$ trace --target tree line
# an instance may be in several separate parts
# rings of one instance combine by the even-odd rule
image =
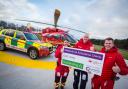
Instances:
[[[115,39],[114,42],[116,46],[116,47],[128,50],[128,38],[126,39]],[[102,45],[103,47],[104,40],[98,39],[91,39],[92,42],[97,45]]]
[[[4,29],[2,28],[7,29],[13,29],[17,30],[24,31],[26,30],[27,26],[21,25],[16,24],[4,21],[1,20],[0,23],[0,29]],[[30,28],[34,31],[38,30],[36,28],[32,27]]]

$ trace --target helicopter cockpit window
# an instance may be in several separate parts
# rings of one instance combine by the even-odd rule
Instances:
[[[70,42],[75,43],[77,41],[73,38],[74,37],[68,34],[65,36],[67,36],[66,39],[67,40]]]

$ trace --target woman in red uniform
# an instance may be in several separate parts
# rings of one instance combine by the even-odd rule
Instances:
[[[102,72],[101,76],[95,75],[94,76],[92,79],[92,89],[113,89],[114,85],[114,81],[116,77],[117,72],[118,73],[122,75],[124,75],[128,74],[128,68],[124,60],[123,56],[119,53],[118,49],[114,46],[114,40],[111,38],[106,38],[104,42],[104,46],[101,51],[103,53],[105,53],[105,58]]]
[[[57,59],[57,65],[55,71],[55,89],[59,89],[59,87],[62,89],[64,89],[65,83],[69,73],[69,67],[62,65],[61,66],[61,62],[62,58],[61,59],[62,54],[63,46],[70,46],[70,43],[69,42],[65,40],[63,45],[59,45],[56,50],[55,52],[55,56]]]

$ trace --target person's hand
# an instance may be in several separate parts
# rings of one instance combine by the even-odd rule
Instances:
[[[113,66],[112,68],[113,72],[118,73],[121,71],[119,67],[117,66]]]
[[[64,50],[64,46],[61,50],[61,52],[62,54]]]
[[[70,67],[69,66],[69,70],[72,70],[74,68]]]
[[[95,49],[94,46],[90,47],[91,52],[92,51],[96,50]]]

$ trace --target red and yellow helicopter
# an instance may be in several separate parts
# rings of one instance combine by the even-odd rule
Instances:
[[[66,40],[70,42],[72,46],[75,42],[76,43],[77,40],[70,34],[69,33],[68,31],[65,31],[62,29],[59,28],[64,28],[77,31],[82,33],[86,33],[85,32],[78,30],[67,27],[57,25],[58,20],[60,16],[60,11],[57,9],[55,9],[54,18],[54,24],[45,23],[36,21],[28,20],[21,20],[19,21],[24,21],[36,23],[48,25],[55,26],[53,27],[49,27],[42,29],[42,32],[37,34],[41,34],[40,35],[42,42],[47,42],[51,43],[56,46],[56,45],[61,44],[63,44],[64,40]],[[32,32],[30,28],[31,28],[29,24],[27,30],[28,31]],[[17,20],[19,20],[18,18]]]

